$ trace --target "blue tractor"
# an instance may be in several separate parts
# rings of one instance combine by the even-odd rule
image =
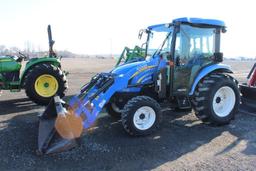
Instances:
[[[220,63],[223,61],[223,55],[220,51],[220,46],[221,34],[226,32],[225,22],[219,20],[192,18],[178,18],[169,23],[150,26],[146,29],[149,35],[149,39],[146,45],[146,55],[145,59],[122,64],[112,70],[108,73],[100,73],[94,76],[91,81],[83,86],[79,94],[65,101],[56,96],[54,98],[40,117],[38,144],[38,151],[40,154],[51,153],[70,148],[74,146],[77,138],[94,123],[101,111],[105,107],[111,116],[121,119],[124,130],[131,136],[142,136],[150,134],[156,130],[161,124],[162,116],[161,105],[163,104],[182,109],[186,109],[193,108],[195,115],[204,122],[220,125],[227,124],[233,119],[240,102],[240,96],[238,87],[238,83],[233,77],[229,75],[232,72],[229,66]],[[62,139],[60,142],[53,145],[51,139],[56,136]]]

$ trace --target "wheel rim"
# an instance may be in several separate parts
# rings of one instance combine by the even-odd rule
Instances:
[[[148,106],[144,106],[137,109],[137,110],[134,115],[133,120],[134,125],[137,129],[142,130],[146,130],[150,128],[154,123],[156,119],[156,115],[155,111],[150,107]]]
[[[36,79],[34,87],[35,87],[35,90],[37,94],[43,97],[50,97],[56,94],[56,93],[58,89],[58,82],[54,76],[48,74],[44,74],[40,76]]]
[[[213,100],[213,109],[217,116],[221,117],[225,117],[228,116],[233,109],[235,105],[236,99],[235,93],[233,89],[227,86],[223,87],[221,87],[215,94]]]

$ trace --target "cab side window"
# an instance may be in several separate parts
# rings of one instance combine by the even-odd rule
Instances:
[[[177,35],[176,39],[175,54],[176,62],[176,66],[182,66],[187,65],[198,64],[203,61],[204,61],[203,58],[208,58],[213,55],[213,45],[214,39],[213,41],[214,34],[214,30],[212,29],[206,30],[208,29],[194,28],[192,26],[188,26],[184,25],[185,26],[181,26],[180,31]]]

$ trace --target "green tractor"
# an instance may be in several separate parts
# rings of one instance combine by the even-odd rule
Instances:
[[[17,92],[24,88],[27,95],[31,100],[40,105],[44,105],[48,104],[51,98],[56,94],[64,97],[64,93],[67,88],[66,74],[61,70],[61,66],[60,59],[53,50],[54,41],[52,40],[51,27],[49,24],[47,30],[48,31],[49,47],[49,55],[39,58],[33,58],[29,60],[27,56],[19,52],[19,55],[15,56],[0,56],[0,90],[9,90],[12,92]],[[25,69],[21,72],[22,64],[22,60],[28,60],[26,64]]]

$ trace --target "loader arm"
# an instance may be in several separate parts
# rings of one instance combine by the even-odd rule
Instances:
[[[44,113],[40,117],[39,127],[38,146],[38,154],[46,154],[55,153],[61,151],[65,149],[66,150],[76,145],[75,139],[81,136],[83,130],[86,130],[91,127],[106,104],[115,93],[124,89],[128,88],[129,81],[132,76],[138,69],[137,67],[131,69],[127,72],[123,74],[119,74],[111,72],[109,73],[100,73],[93,77],[89,83],[82,87],[79,94],[74,96],[66,102],[63,101],[57,96],[53,99],[47,107]],[[51,141],[55,136],[56,132],[61,141],[56,145],[52,144]],[[80,124],[83,129],[78,128],[78,129],[72,127],[80,127]],[[65,143],[60,142],[63,140]]]
[[[132,69],[127,73],[125,74],[106,73],[103,73],[99,74],[92,78],[92,80],[88,84],[83,87],[82,88],[80,94],[75,96],[70,99],[69,103],[68,103],[70,107],[74,109],[76,115],[81,117],[84,118],[83,123],[84,128],[87,129],[92,125],[97,118],[98,114],[101,112],[105,105],[115,93],[124,89],[127,88],[129,81],[131,77],[134,73],[136,69],[136,68]]]

